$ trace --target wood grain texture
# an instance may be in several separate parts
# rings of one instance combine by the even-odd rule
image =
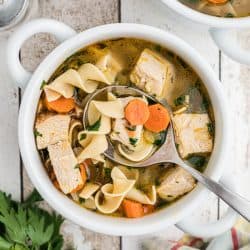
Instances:
[[[228,171],[232,173],[237,190],[240,194],[250,200],[250,181],[249,183],[250,175],[250,117],[249,113],[250,107],[250,66],[241,65],[222,54],[221,77],[222,81],[228,100],[231,117],[231,139],[233,142],[230,152],[234,152],[229,155],[229,160]],[[250,47],[250,31],[244,31],[233,34],[233,35],[237,36],[242,46],[249,49]],[[220,204],[220,216],[222,216],[226,210],[227,206],[222,202]]]
[[[91,27],[107,23],[118,22],[118,0],[108,0],[104,1],[100,0],[76,0],[72,1],[64,0],[59,1],[47,0],[39,2],[39,12],[37,16],[40,17],[53,18],[64,22],[72,27],[79,32]],[[115,250],[120,249],[120,237],[112,237],[90,231],[82,228],[68,221],[63,224],[62,231],[66,240],[66,246],[72,246],[78,249]],[[24,45],[21,51],[21,59],[23,64],[29,71],[33,71],[46,55],[56,46],[56,42],[54,38],[47,34],[38,34],[27,41]],[[24,168],[23,172],[24,194],[26,196],[33,190],[33,186]]]
[[[18,145],[17,134],[17,122],[18,116],[19,98],[19,94],[18,89],[15,85],[10,78],[6,65],[4,62],[3,58],[6,58],[5,51],[4,49],[0,49],[0,58],[2,58],[0,69],[0,82],[1,86],[0,93],[0,121],[1,119],[0,128],[0,189],[12,194],[13,198],[19,200],[21,197],[20,186],[21,182],[20,175],[20,161]],[[4,36],[0,36],[0,48],[5,48],[8,39]]]

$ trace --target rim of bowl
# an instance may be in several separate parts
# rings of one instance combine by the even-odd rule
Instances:
[[[185,5],[177,0],[161,0],[161,1],[173,10],[181,15],[186,17],[196,22],[205,24],[213,27],[222,28],[249,28],[250,26],[250,16],[244,17],[230,18],[222,17],[218,17],[206,14],[193,9]]]
[[[54,187],[47,175],[38,153],[33,132],[34,122],[37,104],[41,93],[40,87],[42,80],[47,80],[60,64],[69,56],[80,49],[100,41],[125,37],[143,39],[159,44],[180,56],[183,59],[193,68],[204,82],[212,102],[213,107],[216,106],[214,111],[218,126],[216,126],[216,135],[214,149],[205,173],[215,180],[219,180],[223,172],[224,167],[223,162],[223,158],[227,155],[229,142],[228,137],[228,115],[226,101],[223,94],[222,87],[209,64],[189,45],[178,37],[160,29],[145,25],[135,24],[118,23],[99,26],[82,32],[64,42],[54,49],[41,63],[35,71],[31,78],[23,96],[19,114],[18,135],[20,149],[23,161],[29,176],[35,186],[47,202],[60,214],[79,225],[101,233],[113,235],[139,235],[151,233],[164,229],[178,222],[193,211],[202,199],[205,198],[208,191],[199,184],[194,190],[172,204],[166,208],[152,214],[138,219],[117,218],[92,212],[78,205],[68,198]],[[221,137],[220,141],[217,136]]]

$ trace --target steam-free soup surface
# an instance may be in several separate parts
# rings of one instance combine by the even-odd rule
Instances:
[[[196,10],[204,13],[207,14],[220,17],[226,17],[230,18],[237,17],[242,17],[249,16],[250,14],[250,1],[248,0],[180,0],[181,2],[190,7]]]
[[[42,82],[41,87],[42,91],[37,110],[34,132],[38,150],[47,173],[56,188],[82,207],[107,215],[120,216],[131,218],[142,217],[170,204],[189,192],[195,187],[196,182],[190,174],[174,164],[164,164],[138,169],[117,165],[105,158],[103,154],[107,147],[107,137],[116,145],[117,153],[130,160],[137,162],[149,157],[164,142],[170,120],[172,120],[176,135],[176,143],[180,156],[200,171],[204,171],[213,148],[214,132],[215,125],[210,100],[203,83],[191,67],[178,56],[159,45],[136,39],[121,38],[114,40],[104,41],[84,48],[68,58],[60,65],[51,78]],[[83,126],[83,111],[87,94],[108,85],[125,85],[137,87],[159,99],[165,98],[173,110],[173,115],[170,115],[164,106],[153,103],[144,96],[121,95],[115,92],[111,92],[101,98],[90,103],[88,111],[88,127]]]

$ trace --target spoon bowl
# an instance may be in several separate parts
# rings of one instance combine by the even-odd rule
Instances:
[[[176,148],[174,132],[172,121],[171,121],[167,131],[167,135],[165,141],[151,156],[144,160],[139,162],[133,162],[126,159],[117,153],[115,149],[108,136],[107,137],[108,145],[108,149],[104,153],[105,156],[114,162],[118,164],[133,167],[147,167],[156,164],[169,163],[173,163],[178,165],[184,169],[192,175],[196,180],[200,182],[219,197],[226,202],[229,206],[233,208],[247,220],[250,221],[250,201],[233,192],[221,184],[214,181],[186,163],[179,155]],[[99,98],[103,96],[109,92],[115,93],[119,96],[125,95],[140,96],[144,96],[155,103],[159,103],[165,107],[169,112],[172,118],[172,113],[170,107],[165,100],[159,101],[150,95],[146,93],[139,89],[133,87],[125,86],[117,85],[119,86],[110,86],[102,88],[87,96],[84,103],[83,120],[83,124],[86,129],[87,125],[88,115],[88,110],[90,102]]]

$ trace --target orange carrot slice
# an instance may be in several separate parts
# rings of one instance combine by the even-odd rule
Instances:
[[[147,130],[158,133],[164,130],[168,127],[170,121],[170,117],[168,112],[166,108],[163,106],[159,104],[155,104],[148,107],[149,108],[149,112],[150,114],[148,119],[144,125]]]
[[[75,103],[73,98],[68,98],[60,97],[60,98],[54,101],[49,102],[47,99],[48,98],[45,98],[45,102],[47,109],[51,111],[55,111],[59,113],[66,113],[70,111],[75,108]]]
[[[125,108],[125,117],[129,122],[132,125],[143,125],[147,120],[149,116],[149,112],[147,104],[143,101],[138,99],[133,99],[135,100],[130,101]]]
[[[228,2],[228,0],[207,0],[208,2],[216,4],[222,4]]]
[[[126,199],[124,199],[122,203],[123,210],[126,216],[126,217],[131,218],[138,218],[143,216],[144,214],[143,205],[140,203]]]

